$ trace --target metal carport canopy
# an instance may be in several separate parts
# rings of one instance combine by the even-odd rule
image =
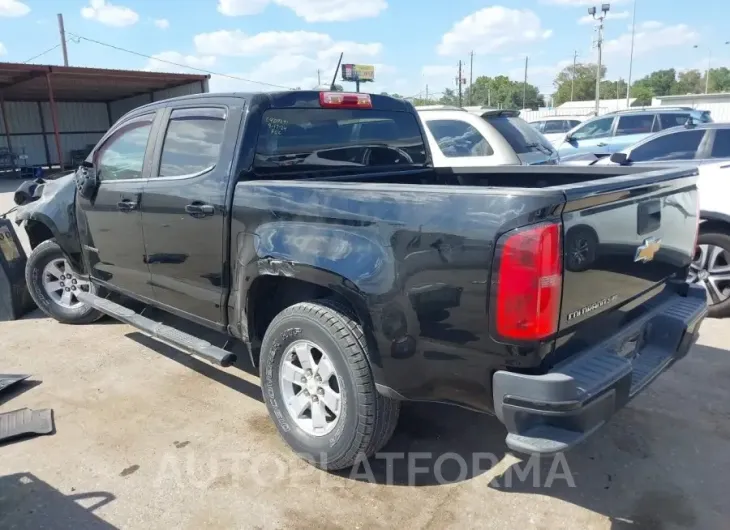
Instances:
[[[0,62],[0,113],[5,117],[4,101],[31,102],[50,102],[55,140],[59,161],[63,161],[58,125],[56,102],[112,102],[139,95],[172,88],[197,82],[201,82],[201,92],[207,91],[207,81],[210,75],[169,73],[46,65],[38,65]],[[5,122],[5,134],[9,137],[12,133]]]

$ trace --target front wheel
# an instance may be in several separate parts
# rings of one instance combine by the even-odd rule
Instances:
[[[78,300],[76,294],[82,292],[89,292],[94,293],[95,288],[92,283],[78,276],[72,269],[58,244],[53,240],[48,240],[39,244],[31,253],[26,266],[26,282],[31,296],[37,305],[44,313],[60,322],[72,324],[84,324],[93,322],[104,316],[100,312]]]
[[[277,315],[268,328],[262,343],[260,368],[264,399],[281,435],[294,451],[311,463],[323,469],[336,470],[351,467],[361,458],[368,458],[384,446],[393,434],[400,410],[400,403],[377,393],[369,364],[367,347],[362,328],[344,309],[327,301],[296,303]]]
[[[710,317],[719,318],[730,316],[730,235],[719,232],[708,232],[700,234],[694,259],[690,266],[690,271],[688,277],[688,282],[703,285],[707,291],[708,313]]]

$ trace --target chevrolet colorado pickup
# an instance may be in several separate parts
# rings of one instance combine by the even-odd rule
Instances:
[[[698,219],[696,169],[650,171],[631,167],[583,168],[560,167],[434,168],[421,123],[411,103],[384,96],[335,92],[294,91],[263,94],[205,94],[166,100],[131,111],[110,129],[76,173],[45,183],[38,199],[19,208],[16,220],[24,225],[33,248],[25,271],[29,290],[40,308],[58,321],[72,324],[91,323],[105,313],[181,350],[226,368],[235,361],[230,345],[241,342],[260,374],[264,401],[283,439],[306,460],[325,469],[343,469],[383,448],[395,430],[402,400],[441,401],[496,415],[507,428],[506,444],[515,451],[544,454],[562,451],[584,440],[692,346],[706,312],[706,290],[685,282],[696,244]],[[190,325],[174,327],[144,313],[151,305],[154,313],[177,315]],[[610,221],[618,215],[632,220],[617,231]],[[199,328],[215,334],[209,341],[192,331]]]

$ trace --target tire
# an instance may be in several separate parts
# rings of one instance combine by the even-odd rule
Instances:
[[[68,307],[54,297],[44,283],[44,279],[53,279],[48,277],[47,267],[54,262],[65,261],[65,257],[56,241],[52,239],[40,243],[31,253],[28,259],[25,272],[26,282],[31,296],[39,308],[48,316],[60,322],[70,324],[87,324],[99,320],[104,314],[72,298]],[[69,283],[74,281],[73,287],[80,287],[83,282],[90,286],[85,290],[94,289],[92,284],[76,277],[69,268],[69,270],[62,269],[63,272],[73,275],[75,279],[68,279]]]
[[[400,402],[381,395],[377,392],[369,363],[367,346],[362,327],[345,309],[329,300],[298,303],[282,311],[270,324],[262,341],[260,367],[264,400],[281,436],[293,450],[306,460],[321,469],[338,470],[351,467],[361,458],[369,458],[390,440],[396,427],[400,409]],[[306,390],[305,385],[292,384],[283,379],[283,368],[299,358],[291,356],[294,348],[306,343],[314,346],[312,359],[321,352],[320,367],[324,356],[330,361],[335,373],[330,385],[336,385],[339,393],[339,414],[334,422],[328,425],[329,432],[315,433],[302,424],[309,422],[314,426],[314,418],[298,420],[291,411],[286,399]],[[331,408],[326,408],[328,416],[333,416]],[[322,397],[322,406],[328,401]],[[300,363],[299,368],[303,368],[306,363]],[[315,412],[310,408],[310,416]]]
[[[701,283],[708,289],[708,316],[712,318],[724,318],[730,316],[730,297],[723,299],[724,293],[730,292],[730,280],[724,280],[719,283],[715,282],[719,289],[721,296],[717,296],[717,292],[711,286],[709,280],[703,279],[702,274],[712,274],[708,271],[709,257],[705,259],[706,263],[702,263],[702,248],[710,249],[715,246],[723,250],[717,261],[719,266],[730,266],[730,235],[720,232],[701,232],[698,239],[698,248],[687,280],[691,283]]]

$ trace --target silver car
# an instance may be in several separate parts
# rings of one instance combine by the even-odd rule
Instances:
[[[705,123],[699,124],[689,123],[684,126],[673,127],[655,134],[623,150],[609,155],[589,153],[561,159],[561,165],[660,165],[666,163],[672,166],[695,166],[730,159],[730,123]]]

